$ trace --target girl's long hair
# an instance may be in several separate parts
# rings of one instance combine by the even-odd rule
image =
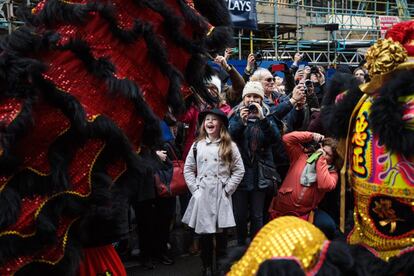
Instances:
[[[232,162],[232,140],[230,135],[223,123],[221,121],[220,135],[219,156],[225,163],[226,165],[230,166]],[[207,134],[204,127],[204,120],[200,126],[199,133],[199,134],[196,140],[197,141],[207,138]]]

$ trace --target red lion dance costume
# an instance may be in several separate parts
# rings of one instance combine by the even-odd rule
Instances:
[[[157,142],[160,134],[158,121],[170,106],[176,112],[184,110],[183,98],[190,93],[189,87],[208,100],[208,93],[203,86],[207,51],[219,51],[230,45],[232,33],[228,14],[223,1],[189,0],[145,0],[81,1],[45,0],[31,10],[20,12],[26,24],[1,41],[0,48],[0,256],[0,275],[94,275],[102,273],[122,276],[125,271],[111,245],[122,233],[129,197],[143,189],[147,169],[137,154],[142,143],[149,145]]]

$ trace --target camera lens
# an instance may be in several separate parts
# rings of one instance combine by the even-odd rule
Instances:
[[[256,105],[252,104],[249,104],[248,109],[250,114],[251,113],[255,113],[257,110],[257,109]]]
[[[305,84],[305,87],[313,86],[311,85],[313,84],[312,81],[308,80],[306,80],[304,84]]]
[[[254,56],[256,61],[262,61],[263,57],[261,53],[259,52],[260,53],[256,53]]]

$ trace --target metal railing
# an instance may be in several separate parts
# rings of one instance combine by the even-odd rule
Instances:
[[[267,51],[266,59],[283,59],[289,53],[299,51],[304,53],[309,62],[317,64],[332,64],[340,61],[351,64],[358,64],[363,56],[359,51],[347,49],[347,44],[351,42],[364,43],[365,47],[374,43],[380,36],[380,27],[378,23],[378,16],[396,16],[401,15],[401,7],[405,12],[405,19],[411,18],[414,14],[414,4],[401,4],[401,0],[392,1],[388,0],[375,1],[371,0],[362,1],[354,0],[340,1],[336,0],[298,0],[294,1],[282,0],[256,0],[257,6],[265,9],[269,16],[273,11],[273,22],[265,22],[267,26],[273,25],[275,32],[269,31],[263,36],[254,35],[252,39],[256,50]],[[309,41],[304,39],[305,30],[326,26],[328,24],[338,24],[338,30],[325,33],[327,41],[325,51],[316,50],[309,45]],[[290,14],[295,13],[295,24],[290,24],[290,29],[282,23],[278,15],[290,8]],[[234,38],[239,40],[239,45],[247,43],[251,38],[240,35]],[[287,36],[282,32],[283,28],[287,29]],[[266,27],[267,31],[272,28]]]
[[[7,32],[10,33],[18,26],[24,24],[16,18],[15,13],[17,9],[23,5],[28,6],[30,7],[35,5],[40,0],[25,0],[21,1],[5,0],[0,0],[0,31],[2,30]]]

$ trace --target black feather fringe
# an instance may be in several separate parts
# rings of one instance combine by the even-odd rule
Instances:
[[[36,53],[47,50],[50,46],[55,44],[59,40],[59,35],[52,31],[47,31],[43,33],[37,33],[36,29],[32,27],[27,26],[23,26],[18,29],[14,31],[11,35],[4,37],[4,39],[0,40],[0,48],[10,53],[19,54],[31,54]]]
[[[217,103],[217,99],[210,94],[206,88],[204,80],[210,78],[213,72],[211,68],[207,63],[206,57],[200,54],[197,54],[192,56],[187,66],[185,73],[185,77],[189,85],[194,88],[194,92],[208,103],[213,104]]]
[[[61,260],[56,265],[52,265],[42,262],[34,262],[27,265],[23,267],[15,274],[16,276],[21,275],[21,276],[28,275],[55,275],[72,276],[77,274],[79,265],[82,258],[82,246],[76,239],[73,233],[76,226],[72,226],[69,232],[65,249],[65,254]]]
[[[223,53],[225,48],[233,47],[235,42],[233,38],[233,30],[231,27],[223,26],[217,26],[219,27],[215,27],[211,34],[206,38],[206,46],[209,52],[219,53]]]
[[[138,114],[139,114],[144,118],[145,126],[144,126],[146,135],[148,138],[145,142],[151,145],[160,143],[159,141],[161,134],[159,124],[159,120],[145,101],[140,90],[133,81],[126,79],[121,80],[114,76],[115,68],[113,64],[109,62],[109,60],[103,58],[95,59],[92,55],[90,48],[85,41],[79,39],[75,40],[72,40],[62,47],[62,50],[70,50],[83,62],[90,73],[102,79],[106,82],[108,89],[111,93],[118,93],[134,102]],[[169,86],[172,87],[173,83],[172,81]],[[178,91],[174,94],[179,93],[179,89]]]
[[[400,153],[408,157],[414,156],[414,130],[407,127],[407,122],[403,121],[404,103],[400,102],[399,97],[405,96],[413,94],[414,88],[413,77],[414,79],[414,70],[404,70],[400,71],[394,72],[389,81],[384,84],[380,90],[379,96],[374,101],[371,108],[371,112],[369,118],[372,124],[373,132],[379,136],[380,143],[385,145],[389,151]]]
[[[97,11],[99,7],[103,5],[96,2],[90,2],[86,4],[72,3],[65,3],[64,1],[56,0],[51,0],[45,2],[43,9],[37,14],[33,14],[29,8],[25,7],[18,10],[17,15],[21,18],[26,22],[34,26],[39,26],[43,25],[47,27],[55,26],[62,23],[68,24],[79,25],[84,24],[87,20],[90,12]]]
[[[323,107],[321,110],[322,121],[324,128],[331,137],[342,138],[347,136],[350,118],[356,105],[363,94],[359,88],[359,84],[355,78],[342,78],[343,74],[339,74],[339,78],[334,78],[329,86],[328,92],[323,100]],[[337,95],[342,92],[347,91],[343,99],[337,103],[334,103]]]
[[[164,1],[158,0],[135,0],[134,2],[140,5],[145,6],[160,14],[164,18],[163,26],[165,27],[167,35],[179,46],[182,47],[192,54],[203,50],[199,42],[194,42],[188,39],[182,34],[183,28],[183,20],[179,17],[178,17],[176,12],[169,7]]]
[[[4,229],[5,227],[14,223],[17,221],[17,218],[20,213],[20,206],[21,198],[17,192],[13,189],[9,187],[6,187],[1,191],[0,196],[0,229]]]
[[[56,231],[59,218],[67,216],[74,217],[81,215],[85,208],[84,199],[70,194],[64,194],[50,199],[46,205],[42,209],[38,216],[37,220],[35,222],[36,231],[35,235],[25,238],[15,235],[7,235],[0,237],[0,265],[4,264],[9,259],[22,255],[29,255],[43,248],[48,245],[52,245],[56,243]]]
[[[195,31],[193,35],[195,40],[203,40],[208,31],[208,25],[206,19],[200,15],[197,14],[193,9],[189,7],[185,0],[177,0],[180,10],[184,17],[195,29]]]
[[[194,0],[195,7],[203,16],[207,18],[212,25],[216,26],[232,26],[232,22],[227,8],[225,4],[225,1],[221,0]]]

